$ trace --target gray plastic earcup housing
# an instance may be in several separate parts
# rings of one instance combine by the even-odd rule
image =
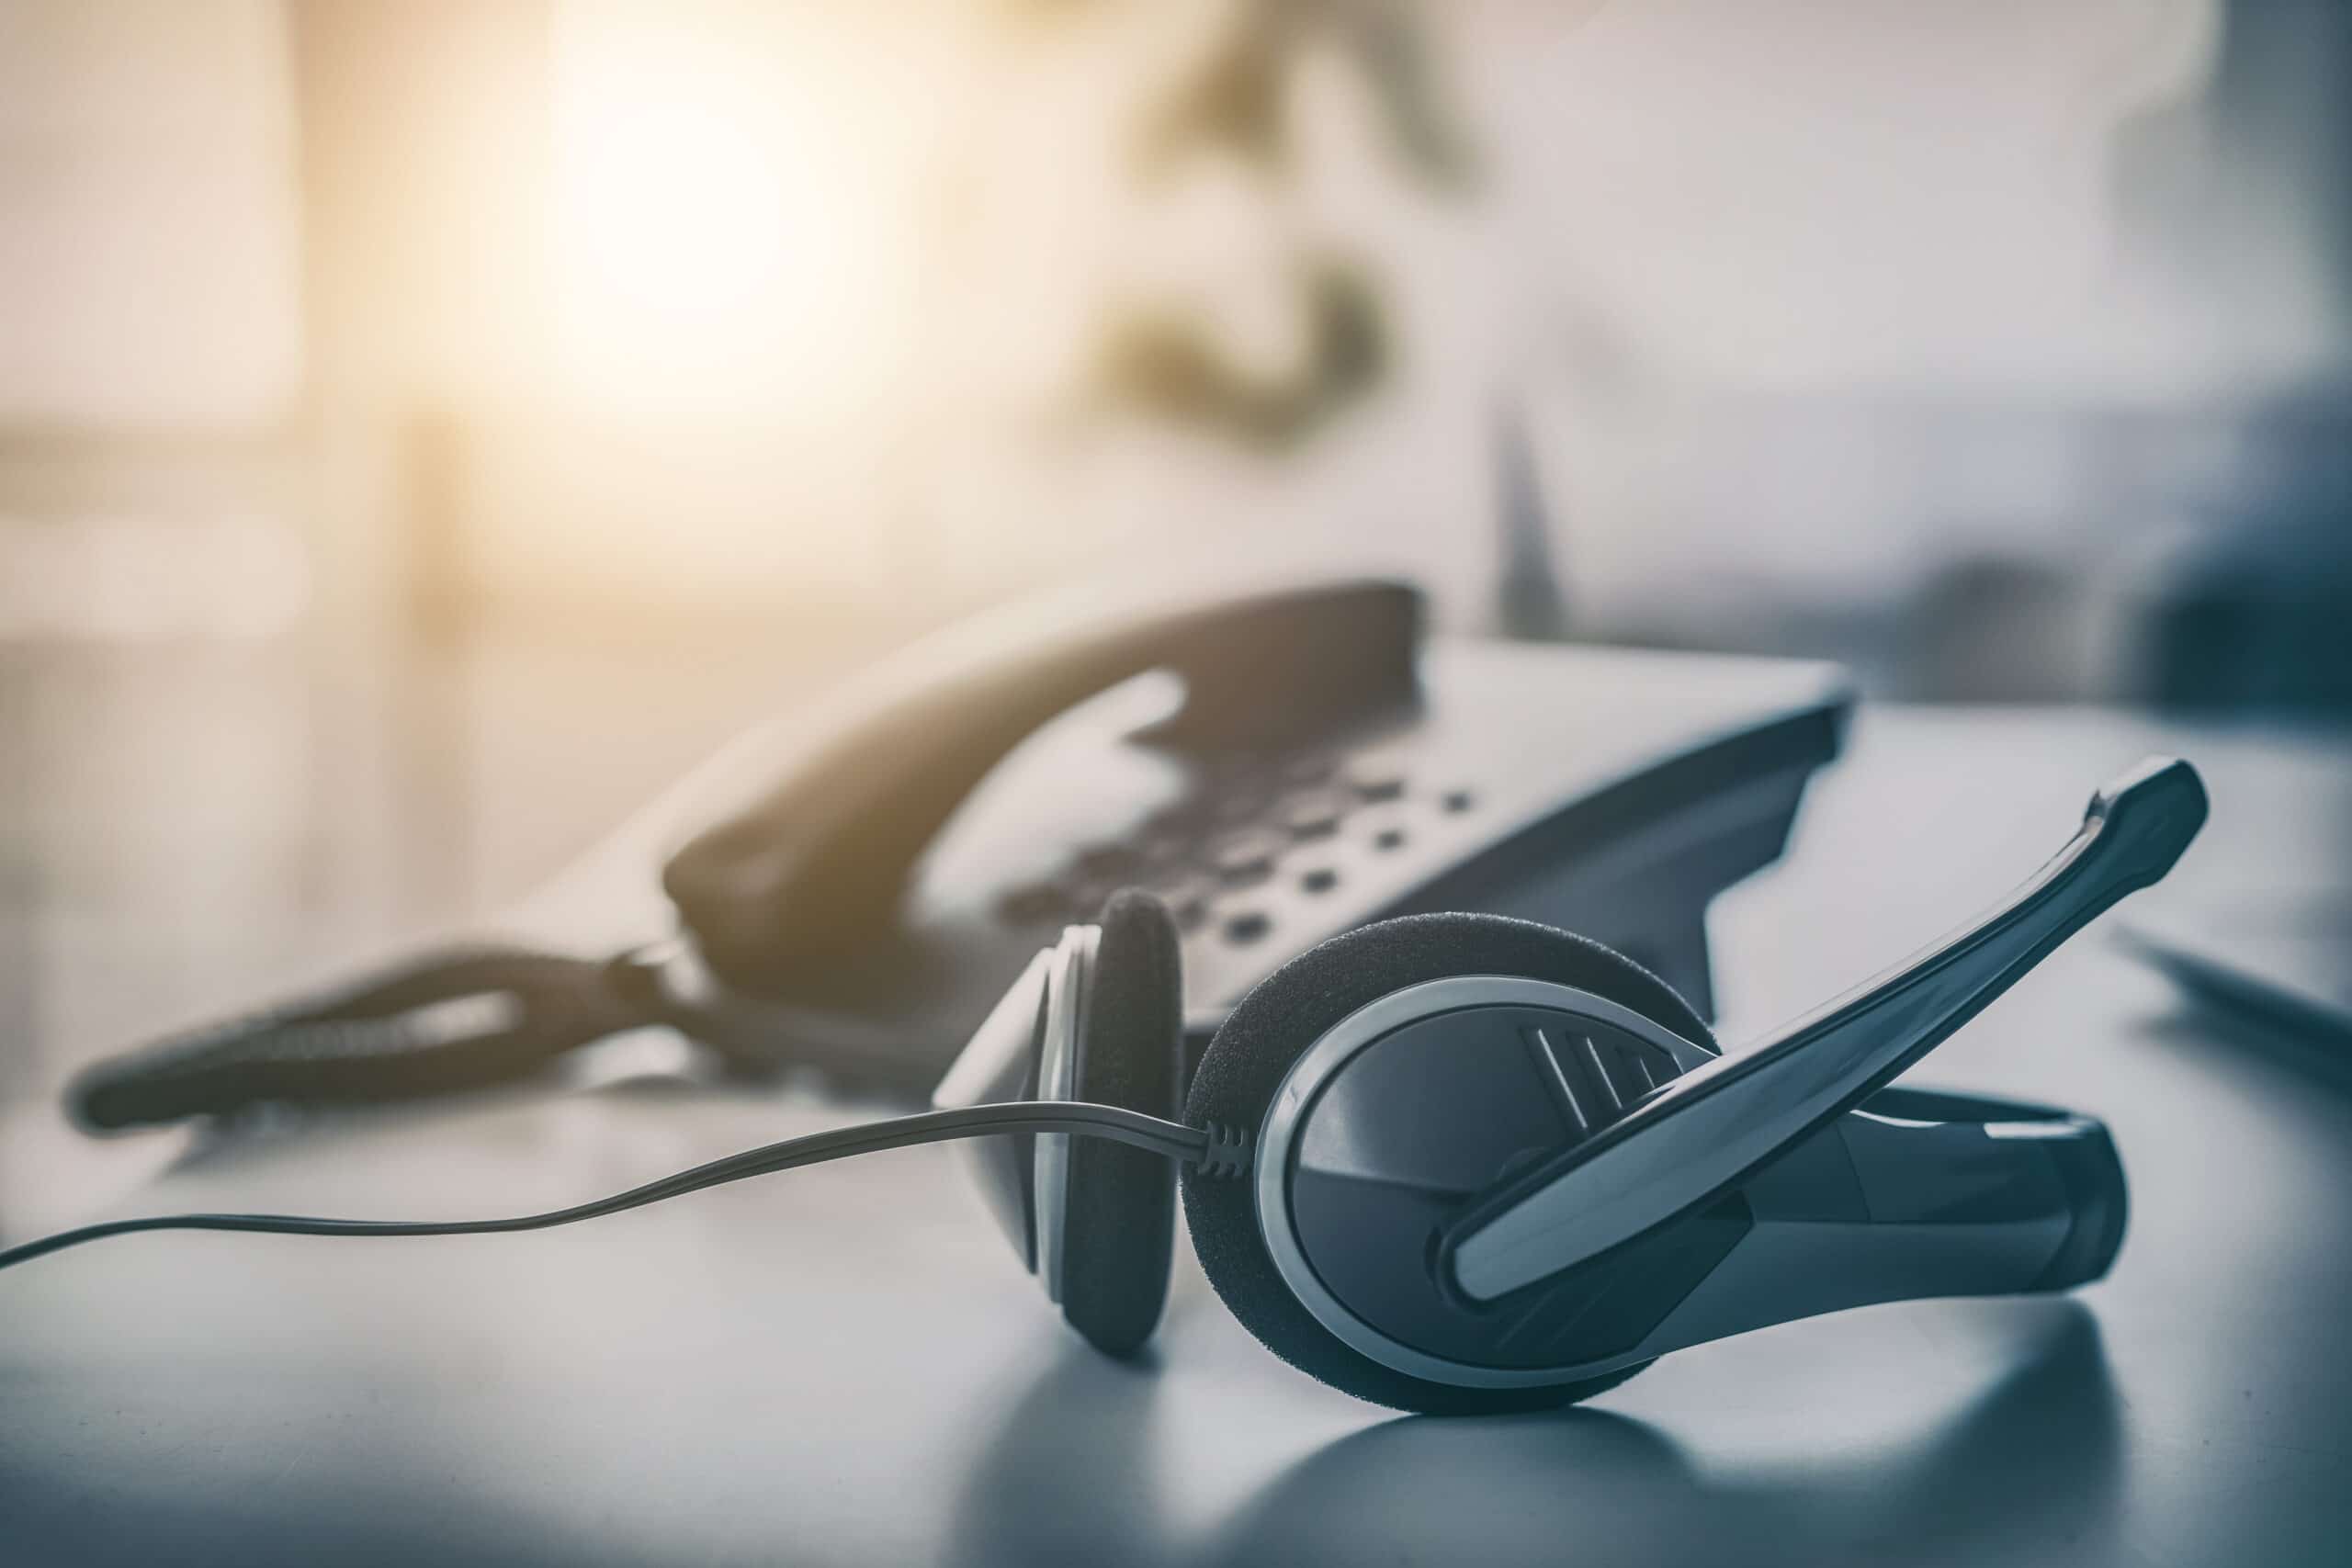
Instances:
[[[941,1109],[1026,1100],[1080,1100],[1173,1119],[1179,1115],[1182,1074],[1182,995],[1176,929],[1165,908],[1150,896],[1128,891],[1109,900],[1100,924],[1068,927],[1055,946],[1037,954],[971,1039],[933,1093]],[[1161,1156],[1105,1141],[1046,1134],[972,1139],[963,1145],[975,1186],[1014,1251],[1073,1327],[1106,1353],[1131,1354],[1149,1337],[1164,1305],[1173,1247],[1176,1171]]]
[[[991,1011],[933,1091],[933,1105],[942,1110],[1043,1099],[1069,1100],[1085,960],[1091,956],[1094,928],[1072,927],[1056,946],[1037,953]],[[1055,1288],[1058,1270],[1062,1174],[1067,1163],[1067,1135],[1014,1135],[968,1140],[962,1145],[968,1171],[985,1204],[1025,1268]]]
[[[942,1110],[1035,1099],[1047,977],[1055,953],[1050,950],[1038,953],[988,1015],[933,1090],[932,1105]],[[956,1145],[985,1206],[1026,1270],[1035,1271],[1037,1260],[1034,1138],[1023,1134],[965,1140]]]

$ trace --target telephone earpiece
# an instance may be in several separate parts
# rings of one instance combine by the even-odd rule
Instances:
[[[1792,1318],[1903,1298],[2061,1290],[2101,1277],[2120,1247],[2126,1209],[2123,1172],[2103,1126],[2049,1106],[1885,1087],[2090,918],[2166,872],[2203,821],[2205,796],[2192,768],[2178,761],[2147,763],[2096,796],[2078,836],[2007,904],[1886,975],[1729,1057],[1672,988],[1627,958],[1566,931],[1486,914],[1394,918],[1335,938],[1293,960],[1245,996],[1216,1034],[1183,1100],[1183,1120],[1217,1150],[1246,1144],[1250,1157],[1194,1157],[1181,1176],[1187,1226],[1208,1280],[1243,1325],[1294,1367],[1360,1398],[1424,1413],[1493,1413],[1567,1404],[1623,1382],[1663,1352]],[[1034,963],[940,1087],[943,1108],[1019,1100],[1093,1100],[1164,1117],[1177,1087],[1180,983],[1172,923],[1148,895],[1127,892]],[[1014,1244],[1080,1333],[1116,1354],[1140,1346],[1161,1312],[1171,1246],[1168,1170],[1155,1155],[1082,1137],[1046,1134],[970,1145]]]

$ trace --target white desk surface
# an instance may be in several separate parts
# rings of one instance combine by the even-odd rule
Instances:
[[[1186,1255],[1152,1358],[1124,1366],[1091,1355],[1003,1253],[948,1150],[918,1149],[742,1185],[591,1225],[523,1236],[380,1242],[191,1235],[121,1239],[0,1276],[0,1563],[962,1563],[2018,1562],[2245,1565],[2352,1562],[2352,1073],[2265,1049],[2239,1027],[2193,1012],[2094,927],[1936,1055],[1920,1078],[2078,1105],[2109,1120],[2132,1182],[2132,1224],[2112,1277],[2076,1296],[1870,1307],[1679,1353],[1578,1411],[1469,1422],[1401,1418],[1322,1389],[1274,1360],[1230,1320]],[[2167,740],[2206,768],[2216,820],[2162,897],[2352,867],[2352,745],[2248,734],[2183,737],[2100,713],[1869,715],[1807,803],[1787,861],[1718,901],[1712,923],[1731,1043],[1905,954],[2018,881],[2070,832],[2091,786]],[[650,1082],[555,1097],[526,1091],[214,1144],[121,1206],[451,1215],[539,1207],[605,1191],[739,1146],[855,1118],[872,1108]]]

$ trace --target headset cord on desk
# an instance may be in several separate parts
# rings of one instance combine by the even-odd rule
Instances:
[[[1220,1174],[1238,1174],[1248,1159],[1238,1136],[1220,1127],[1204,1131],[1117,1107],[1081,1102],[1041,1101],[995,1103],[915,1114],[809,1134],[738,1153],[602,1199],[538,1213],[491,1219],[435,1222],[347,1220],[271,1214],[196,1213],[129,1218],[90,1224],[0,1250],[0,1269],[105,1237],[148,1231],[195,1230],[340,1236],[429,1236],[516,1232],[553,1227],[618,1213],[752,1177],[897,1147],[1001,1134],[1066,1134],[1111,1139]]]

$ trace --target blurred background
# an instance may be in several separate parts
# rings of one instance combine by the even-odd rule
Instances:
[[[861,6],[655,0],[0,0],[0,1107],[40,1107],[89,1055],[252,996],[306,963],[475,918],[521,896],[729,734],[876,652],[974,606],[1179,544],[1248,561],[1296,549],[1415,571],[1454,630],[1838,658],[1874,696],[1951,703],[2126,703],[2336,723],[2352,705],[2352,8],[2335,0],[900,0]],[[51,1151],[24,1137],[0,1151],[0,1190],[40,1164]]]

